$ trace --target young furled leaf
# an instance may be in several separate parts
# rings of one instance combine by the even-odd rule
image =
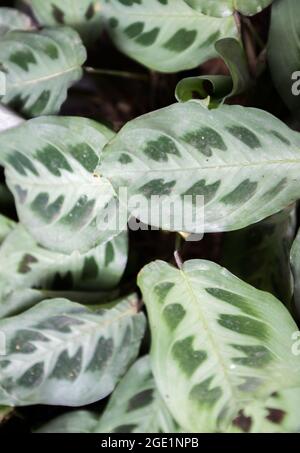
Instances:
[[[300,51],[300,4],[299,0],[277,0],[274,4],[272,8],[271,22],[268,45],[268,60],[272,77],[279,94],[287,106],[296,113],[300,113],[300,100],[299,95],[300,85],[299,81],[300,77],[299,67]]]
[[[103,6],[103,11],[111,37],[119,48],[128,55],[149,68],[163,72],[174,72],[192,68],[217,55],[213,44],[220,38],[236,36],[236,29],[233,17],[218,18],[206,16],[192,9],[182,0],[141,0],[137,1],[117,0],[108,0]]]
[[[291,263],[294,280],[294,300],[296,307],[298,313],[300,313],[300,230],[298,230],[298,233],[296,237],[292,246],[290,260],[291,258]]]
[[[27,116],[31,117],[48,114],[56,114],[65,100],[68,88],[82,77],[82,65],[86,59],[86,52],[76,31],[66,27],[59,27],[30,32],[26,31],[12,31],[5,34],[0,43],[0,61],[2,70],[6,76],[6,94],[2,97],[1,102],[14,108]]]
[[[101,223],[102,217],[110,205],[115,206],[114,192],[110,183],[104,178],[94,173],[104,146],[114,135],[109,129],[89,119],[66,117],[42,117],[27,122],[17,128],[11,129],[0,134],[0,161],[6,168],[7,183],[15,197],[19,218],[37,241],[45,247],[63,253],[70,253],[74,251],[85,252],[100,243],[106,242],[120,231],[118,228],[112,229]]]
[[[295,233],[295,208],[291,207],[263,221],[238,231],[227,233],[223,236],[221,264],[237,276],[257,288],[271,293],[282,301],[289,307],[292,295],[292,280],[289,255],[292,243]]]
[[[99,169],[102,175],[108,178],[116,190],[121,187],[128,187],[128,200],[137,195],[144,198],[148,203],[127,205],[133,214],[143,222],[163,229],[196,233],[234,230],[245,227],[278,212],[300,197],[299,173],[300,169],[300,134],[293,131],[273,116],[261,110],[229,105],[221,105],[218,109],[208,110],[198,101],[193,100],[185,103],[179,103],[140,117],[128,123],[106,147]],[[198,210],[197,196],[204,196],[204,212],[203,225],[193,217],[182,213],[191,213]],[[182,208],[174,211],[174,219],[160,215],[170,207],[170,200],[176,201]],[[157,209],[152,209],[149,216],[149,208],[154,201]]]
[[[26,1],[32,9],[35,16],[40,24],[45,26],[66,25],[75,28],[82,37],[88,43],[98,38],[101,34],[102,10],[102,1],[98,0],[64,0],[63,2],[59,0],[43,0],[42,2],[39,0],[26,0]]]
[[[80,411],[70,414],[66,414],[52,421],[41,428],[38,432],[47,433],[63,433],[78,432],[103,433],[171,433],[176,431],[175,424],[157,390],[151,370],[149,357],[145,356],[136,362],[122,379],[111,396],[109,403],[102,416],[98,417],[89,412],[84,413]]]
[[[9,31],[14,30],[29,30],[32,26],[31,19],[26,15],[21,12],[11,8],[4,7],[0,7],[0,35],[1,37]]]
[[[274,0],[183,0],[193,8],[205,14],[218,17],[226,17],[232,15],[236,10],[244,15],[251,16],[261,12],[265,8],[271,4]]]
[[[146,266],[139,275],[138,283],[142,291],[149,315],[152,335],[151,355],[153,372],[158,388],[175,420],[185,430],[196,432],[213,432],[226,430],[230,424],[244,407],[254,401],[264,401],[274,392],[300,386],[300,358],[292,354],[292,333],[297,330],[297,326],[284,306],[270,294],[258,290],[243,282],[213,262],[198,260],[184,262],[183,268],[179,270],[161,261],[154,262]]]
[[[16,406],[39,404],[78,406],[89,404],[105,397],[110,394],[121,377],[137,356],[145,327],[145,319],[143,314],[138,312],[138,300],[134,295],[118,303],[112,308],[93,311],[83,306],[64,299],[48,300],[20,315],[0,321],[0,331],[6,340],[7,355],[0,357],[0,404]]]

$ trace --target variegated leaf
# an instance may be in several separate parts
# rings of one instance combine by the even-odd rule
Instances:
[[[300,388],[292,388],[272,395],[263,403],[255,402],[245,407],[238,415],[226,432],[237,433],[299,433],[300,429],[300,422],[299,418],[300,414]]]
[[[100,400],[110,394],[121,377],[138,354],[140,343],[144,333],[145,323],[144,315],[138,312],[138,299],[133,295],[115,305],[113,308],[93,311],[83,306],[64,299],[48,300],[20,315],[0,321],[0,330],[6,341],[7,354],[0,357],[0,404],[18,406],[37,404],[80,406]]]
[[[291,249],[291,263],[294,280],[294,302],[298,313],[300,314],[300,230],[298,230],[298,232]]]
[[[2,407],[1,405],[0,410],[0,424],[6,421],[12,413],[12,408],[6,407]]]
[[[139,275],[138,282],[143,294],[150,320],[152,336],[152,368],[158,388],[175,420],[183,429],[194,432],[212,432],[225,430],[247,404],[256,401],[264,401],[274,392],[299,386],[300,380],[300,358],[292,353],[292,333],[298,328],[284,306],[270,294],[258,290],[243,282],[216,264],[208,261],[192,260],[186,262],[180,270],[160,261],[153,262],[144,268]]]
[[[7,281],[0,279],[0,293],[1,297],[0,302],[0,318],[4,318],[18,315],[40,303],[46,299],[57,299],[63,298],[75,302],[82,303],[85,305],[96,306],[100,305],[104,308],[121,295],[119,290],[107,291],[73,291],[61,289],[52,290],[24,288],[11,288],[11,291],[7,290]]]
[[[140,359],[134,364],[123,378],[113,393],[103,415],[97,418],[92,413],[79,411],[76,413],[68,414],[61,416],[42,427],[38,432],[47,433],[63,433],[78,432],[101,433],[171,433],[176,431],[175,424],[157,390],[151,370],[149,357],[147,356]]]
[[[290,305],[292,294],[292,282],[289,256],[292,243],[295,233],[295,208],[291,207],[261,222],[238,231],[226,233],[223,238],[221,264],[240,278],[259,289],[270,292],[288,306]]]
[[[34,238],[45,247],[64,253],[70,253],[76,250],[82,252],[86,251],[98,244],[106,241],[116,235],[117,231],[108,228],[105,232],[105,225],[98,221],[109,205],[115,206],[114,193],[110,183],[94,172],[104,146],[113,135],[109,129],[93,121],[84,118],[60,117],[43,117],[29,121],[18,127],[0,134],[0,161],[6,168],[7,184],[14,195],[20,220],[29,230]]]
[[[272,77],[279,94],[289,109],[300,115],[300,101],[299,92],[300,84],[299,80],[300,76],[300,4],[299,0],[277,0],[272,7],[271,21],[268,45],[268,60]]]
[[[1,245],[4,240],[15,227],[15,222],[8,218],[0,214],[0,243]],[[0,252],[1,254],[1,250],[0,248]],[[1,267],[1,262],[0,265]]]
[[[110,180],[116,190],[121,187],[128,187],[128,200],[137,195],[146,199],[148,203],[132,203],[128,208],[142,221],[164,229],[199,233],[225,231],[240,229],[278,212],[300,197],[300,134],[293,131],[280,121],[268,113],[257,109],[225,105],[213,110],[206,110],[199,101],[192,101],[176,104],[138,118],[128,123],[106,147],[99,171]],[[181,214],[197,212],[197,196],[204,196],[204,228],[199,218]],[[160,212],[165,212],[172,199],[185,205],[183,209],[175,210],[173,218],[162,216]],[[149,212],[153,198],[156,195],[155,206],[161,207]]]
[[[195,98],[195,93],[199,94],[199,98],[204,99],[204,105],[208,103],[210,107],[218,106],[219,103],[223,103],[228,98],[237,95],[245,91],[251,86],[252,82],[245,53],[239,41],[233,38],[225,38],[215,42],[215,49],[222,58],[230,71],[231,76],[221,75],[204,75],[185,78],[180,81],[177,85],[175,94],[178,101],[184,102],[189,100]]]
[[[251,16],[261,12],[265,8],[271,4],[274,0],[184,0],[187,4],[205,14],[212,16],[222,17],[226,17],[232,14],[237,11],[245,15]]]
[[[18,110],[27,116],[37,116],[45,114],[54,114],[58,112],[67,95],[67,89],[82,77],[82,66],[86,58],[86,52],[76,31],[66,27],[59,27],[30,32],[26,31],[11,31],[5,34],[0,43],[0,61],[2,69],[6,75],[6,95],[2,97],[1,102]]]
[[[101,32],[102,12],[103,2],[99,0],[64,0],[63,2],[59,0],[26,0],[33,12],[39,23],[45,26],[66,25],[70,26],[76,29],[86,42],[90,42],[99,37]]]
[[[31,19],[26,15],[21,12],[16,10],[12,8],[4,7],[0,7],[0,36],[5,35],[8,31],[13,30],[29,30],[32,26]]]
[[[206,16],[192,9],[182,0],[107,0],[103,6],[103,13],[106,18],[110,34],[116,45],[126,54],[152,69],[164,72],[174,72],[195,67],[212,57],[217,56],[214,45],[218,38],[236,36],[236,30],[233,18],[218,18]]]
[[[30,287],[50,289],[60,284],[65,290],[94,291],[111,289],[117,285],[125,269],[127,261],[128,245],[127,232],[122,233],[106,243],[98,246],[84,254],[77,252],[67,255],[45,249],[38,245],[27,232],[22,225],[18,225],[5,240],[0,249],[0,271],[1,277],[6,279],[13,288]]]
[[[1,132],[10,128],[17,126],[23,122],[23,119],[18,115],[11,111],[11,110],[0,104],[0,132]]]

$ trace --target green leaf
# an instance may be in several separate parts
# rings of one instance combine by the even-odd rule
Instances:
[[[0,41],[0,61],[6,76],[6,93],[1,102],[15,108],[27,116],[37,116],[45,114],[54,114],[58,112],[67,95],[67,89],[82,77],[82,66],[86,58],[86,52],[77,33],[72,29],[65,27],[45,29],[37,32],[17,31],[8,32]]]
[[[41,428],[38,432],[47,433],[68,433],[72,432],[107,433],[171,433],[176,431],[175,425],[162,399],[157,390],[151,370],[149,357],[145,356],[137,361],[130,369],[118,385],[111,397],[108,405],[101,417],[96,417],[93,413],[80,411],[70,414],[66,414],[52,421]]]
[[[11,30],[29,30],[32,26],[31,19],[26,15],[12,8],[0,7],[0,35],[1,37]]]
[[[298,0],[277,0],[272,7],[271,23],[269,35],[268,50],[268,60],[273,80],[278,92],[285,103],[291,110],[299,113],[300,109],[300,83],[299,85],[300,74],[300,4]]]
[[[7,356],[0,356],[0,404],[18,406],[38,404],[77,406],[85,405],[99,400],[110,394],[121,377],[136,357],[145,328],[145,319],[143,314],[138,312],[138,298],[134,295],[122,301],[110,309],[101,309],[94,311],[65,299],[47,300],[21,315],[0,321],[0,330],[6,340]]]
[[[7,184],[15,197],[19,218],[38,242],[44,246],[59,252],[68,253],[75,251],[84,252],[116,235],[116,231],[110,229],[104,230],[104,226],[97,221],[110,203],[114,205],[114,193],[110,183],[105,179],[94,173],[104,146],[113,135],[109,129],[93,121],[84,118],[66,117],[43,117],[29,121],[18,127],[0,134],[0,161],[6,168]]]
[[[216,50],[227,65],[230,72],[231,76],[213,75],[209,75],[190,77],[181,80],[177,85],[175,94],[178,101],[185,102],[194,98],[196,93],[201,98],[208,98],[209,105],[213,107],[223,102],[228,98],[244,92],[252,83],[245,54],[241,45],[235,38],[225,38],[214,43]]]
[[[27,232],[22,225],[18,225],[15,229],[7,238],[0,249],[0,259],[1,277],[6,279],[13,288],[30,287],[49,289],[56,285],[63,285],[64,290],[94,291],[111,289],[117,285],[124,271],[127,262],[128,246],[127,231],[122,233],[106,243],[98,246],[83,255],[77,252],[67,255],[45,249],[38,245],[35,241]],[[10,229],[13,227],[9,222]]]
[[[85,410],[79,410],[77,411],[73,411],[60,416],[44,425],[35,432],[40,433],[60,433],[64,434],[69,433],[82,433],[89,434],[94,432],[94,429],[98,422],[99,416],[95,413]]]
[[[294,280],[294,301],[298,312],[300,313],[300,229],[299,229],[296,237],[292,246],[291,253],[291,263]]]
[[[216,56],[214,44],[219,38],[236,36],[236,29],[233,17],[217,18],[206,16],[190,8],[183,0],[161,1],[156,0],[124,1],[109,0],[103,6],[103,10],[111,37],[119,49],[128,55],[149,68],[163,72],[175,72],[196,67],[205,61]]]
[[[299,414],[300,416],[300,388],[299,388],[285,390],[279,393],[275,393],[263,403],[255,402],[245,407],[234,421],[232,425],[226,432],[230,433],[299,433],[300,429]]]
[[[265,8],[271,4],[274,0],[184,0],[187,4],[205,14],[218,17],[226,17],[232,14],[236,11],[238,11],[244,15],[251,16],[261,12]]]
[[[237,276],[257,288],[271,293],[282,301],[289,307],[292,295],[292,282],[289,255],[292,243],[295,233],[295,208],[291,207],[261,222],[241,230],[225,234],[223,239],[221,264]]]
[[[102,6],[102,2],[98,0],[76,0],[64,0],[64,2],[57,0],[43,0],[42,2],[39,0],[27,0],[27,2],[31,7],[35,16],[40,24],[45,26],[66,25],[74,27],[86,42],[90,42],[100,37],[101,32]]]
[[[185,261],[181,271],[159,260],[146,266],[139,275],[138,282],[143,294],[149,316],[152,335],[151,355],[153,372],[158,388],[175,420],[185,430],[196,432],[214,432],[226,429],[232,421],[245,406],[254,401],[264,401],[274,392],[299,386],[300,380],[300,358],[292,354],[292,334],[297,330],[297,326],[284,306],[270,294],[258,290],[243,282],[223,268],[212,262],[199,260]]]
[[[0,214],[0,243],[1,245],[4,240],[15,227],[15,222],[8,218]],[[1,248],[0,250],[0,255],[1,253]],[[0,265],[1,267],[1,262]]]
[[[13,411],[13,409],[8,407],[2,407],[1,405],[0,410],[0,425],[7,420],[12,413]]]
[[[0,317],[16,309],[15,302],[17,300],[16,291],[32,288],[39,288],[45,290],[59,290],[80,292],[105,291],[110,290],[118,284],[124,271],[127,262],[128,246],[127,232],[123,232],[108,242],[95,248],[84,254],[74,252],[69,255],[63,254],[45,249],[38,245],[27,232],[22,225],[18,225],[5,240],[0,250]],[[0,217],[0,238],[14,227],[11,222],[6,225],[6,219]],[[22,300],[26,309],[27,306],[27,295]]]
[[[129,204],[130,211],[143,222],[168,230],[201,233],[203,229],[201,223],[189,216],[183,216],[182,212],[190,213],[197,211],[196,196],[204,196],[204,232],[212,232],[236,230],[247,226],[278,212],[300,197],[299,173],[300,169],[300,135],[289,128],[269,113],[256,109],[224,105],[214,110],[206,110],[198,101],[179,103],[146,115],[129,122],[106,147],[99,171],[110,180],[117,192],[120,187],[128,187],[128,200],[135,196],[143,196],[149,203]],[[165,212],[172,198],[184,205],[184,209],[175,210],[174,219],[159,213]],[[155,200],[156,209],[149,213],[154,196],[160,196],[160,200]]]

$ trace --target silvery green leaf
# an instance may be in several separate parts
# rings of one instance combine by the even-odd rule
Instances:
[[[252,82],[245,53],[239,41],[233,38],[225,38],[215,42],[215,49],[222,58],[230,71],[231,76],[219,75],[206,75],[190,77],[182,79],[177,85],[175,94],[178,101],[184,102],[194,98],[196,93],[202,98],[209,98],[209,106],[214,107],[223,102],[228,98],[240,94],[246,90],[251,86]]]
[[[14,108],[26,115],[32,117],[47,114],[54,114],[58,112],[67,95],[67,89],[82,77],[82,65],[86,58],[86,52],[76,31],[66,27],[59,27],[30,32],[26,31],[9,31],[0,41],[0,59],[2,70],[6,75],[6,95],[2,97],[1,102]]]
[[[273,0],[184,0],[187,4],[199,11],[210,16],[225,17],[229,16],[236,11],[248,16],[251,16],[259,13],[273,2]]]
[[[83,252],[113,237],[119,231],[108,228],[97,221],[108,207],[115,204],[114,193],[110,183],[105,179],[94,172],[105,144],[113,137],[113,133],[105,127],[93,121],[84,118],[68,117],[52,117],[48,116],[32,120],[0,134],[0,161],[6,168],[7,183],[15,198],[19,218],[35,239],[45,247],[62,253]]]
[[[219,38],[236,36],[236,29],[233,17],[219,18],[206,16],[191,8],[182,0],[162,1],[155,0],[125,1],[108,0],[103,6],[103,11],[111,37],[119,49],[142,64],[152,69],[164,72],[175,72],[196,67],[205,61],[216,56],[214,44]]]
[[[9,287],[7,281],[0,278],[0,293],[1,297],[0,302],[0,319],[17,315],[45,300],[46,299],[54,299],[63,298],[75,302],[81,303],[92,306],[91,307],[100,305],[104,308],[114,300],[119,297],[120,293],[119,290],[109,291],[96,291],[92,292],[88,291],[73,291],[60,289],[54,290],[24,288],[16,288]]]
[[[295,234],[295,208],[291,207],[258,223],[234,232],[226,233],[223,238],[221,264],[237,276],[257,288],[271,293],[283,302],[289,307],[292,295],[292,282],[289,256],[291,247]]]
[[[6,279],[9,284],[15,289],[23,287],[30,287],[46,289],[50,289],[60,282],[64,284],[64,290],[92,291],[113,289],[119,282],[127,264],[128,243],[127,232],[123,232],[118,236],[104,244],[98,246],[83,254],[76,252],[68,255],[48,250],[39,246],[22,225],[18,225],[5,240],[0,249],[0,268],[1,277]]]
[[[0,132],[19,125],[23,122],[23,119],[18,115],[11,111],[11,110],[0,104]]]
[[[118,385],[110,398],[109,402],[102,416],[97,418],[90,412],[78,412],[61,416],[42,427],[38,432],[49,433],[56,433],[60,432],[64,433],[77,432],[104,433],[171,433],[176,431],[175,424],[157,390],[151,370],[149,357],[145,356],[137,361],[130,369]]]
[[[4,7],[0,7],[0,36],[5,35],[8,31],[13,30],[29,30],[32,26],[31,19],[26,15],[21,12],[16,10],[12,8]]]
[[[6,355],[0,357],[0,405],[20,406],[39,404],[77,406],[86,405],[99,400],[111,393],[121,377],[137,356],[145,327],[145,319],[143,314],[138,312],[138,298],[132,295],[116,304],[113,308],[93,310],[65,299],[48,300],[20,315],[0,321],[0,330],[6,341]]]
[[[99,0],[64,0],[63,2],[59,0],[27,0],[27,1],[39,23],[44,26],[67,25],[76,29],[78,32],[86,42],[90,42],[100,37],[101,31],[102,14],[103,2]]]
[[[148,203],[134,202],[127,204],[131,212],[143,222],[168,230],[198,233],[236,230],[247,226],[278,212],[300,197],[299,173],[300,169],[300,134],[293,131],[280,121],[268,113],[261,110],[237,106],[225,105],[213,110],[207,110],[196,100],[183,103],[179,103],[140,117],[128,123],[106,147],[99,169],[102,175],[108,178],[118,193],[120,187],[127,187],[129,202],[136,196],[144,198]],[[198,206],[196,196],[204,196],[204,215],[193,217],[191,213],[197,213]],[[173,217],[160,214],[166,212],[171,200],[175,200],[180,207],[174,211]]]
[[[298,232],[291,249],[291,263],[294,280],[294,300],[297,311],[300,313],[300,230],[298,230]]]
[[[1,405],[0,410],[0,424],[6,421],[12,413],[13,411],[13,409],[8,407],[2,407]]]
[[[159,390],[176,422],[185,430],[193,432],[213,432],[226,430],[242,409],[251,402],[266,400],[272,393],[299,386],[300,380],[300,358],[292,353],[292,335],[298,328],[286,308],[272,295],[258,290],[243,282],[223,268],[212,262],[199,260],[192,260],[184,263],[182,269],[177,269],[162,261],[156,261],[146,266],[139,275],[138,282],[143,294],[149,317],[152,336],[151,356],[153,373]]]
[[[300,85],[299,81],[300,77],[300,68],[299,64],[300,54],[300,4],[298,0],[277,0],[272,7],[271,23],[269,36],[268,49],[268,60],[272,77],[278,92],[285,103],[292,111],[300,113]]]
[[[0,245],[4,240],[15,227],[15,222],[8,218],[0,214]],[[0,248],[0,252],[1,254],[1,250]],[[1,266],[1,262],[0,264]]]
[[[251,403],[242,410],[226,432],[237,433],[296,433],[300,431],[300,423],[299,419],[300,411],[300,388],[292,388],[272,395],[263,403],[257,402]]]

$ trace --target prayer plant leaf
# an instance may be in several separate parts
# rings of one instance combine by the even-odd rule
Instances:
[[[244,15],[251,16],[261,12],[265,8],[271,4],[274,0],[184,0],[187,4],[199,11],[210,16],[222,17],[226,17],[232,15],[236,10]]]
[[[109,129],[89,119],[72,117],[52,117],[48,116],[28,121],[17,128],[11,129],[0,134],[0,161],[6,168],[7,184],[14,195],[20,220],[36,240],[45,247],[63,253],[84,252],[116,235],[118,231],[107,228],[102,222],[102,218],[109,206],[115,207],[114,193],[110,183],[105,179],[94,173],[104,146],[114,135]]]
[[[223,237],[221,256],[221,264],[237,276],[257,288],[271,293],[283,302],[289,307],[292,295],[292,280],[289,255],[291,247],[295,234],[295,208],[291,207],[258,223],[234,232],[226,233]]]
[[[90,42],[99,37],[101,33],[101,23],[103,2],[99,0],[64,0],[63,2],[59,0],[26,0],[26,1],[32,9],[35,16],[40,24],[45,26],[66,25],[75,28],[86,42]]]
[[[300,134],[293,131],[280,121],[268,113],[261,110],[237,106],[223,105],[213,110],[206,110],[199,101],[194,100],[184,103],[179,103],[143,116],[129,122],[107,146],[104,152],[99,171],[110,180],[117,192],[120,187],[128,187],[128,200],[135,200],[127,204],[130,211],[143,222],[163,229],[195,233],[237,230],[247,226],[278,212],[300,197]],[[204,218],[199,220],[192,216],[183,214],[197,211],[197,196],[204,196]],[[172,217],[160,214],[166,212],[171,200],[175,200],[181,209],[175,209]],[[136,202],[134,196],[143,197],[148,203]],[[150,209],[156,195],[155,203],[156,209]]]
[[[15,222],[8,218],[0,214],[0,244],[2,244],[5,239],[9,234],[15,227]],[[1,252],[1,247],[0,249],[0,254]],[[0,265],[1,267],[1,262]]]
[[[199,260],[192,260],[184,263],[183,268],[179,270],[162,261],[156,261],[146,266],[139,275],[138,283],[142,291],[148,312],[152,336],[151,356],[153,372],[158,388],[175,420],[185,430],[196,432],[213,432],[225,430],[247,403],[258,401],[264,401],[274,392],[299,386],[300,380],[300,357],[292,354],[292,334],[297,330],[297,326],[284,306],[272,295],[258,290],[243,282],[215,263]]]
[[[299,81],[300,77],[300,2],[297,0],[277,0],[272,7],[271,23],[269,36],[268,49],[268,59],[272,77],[278,92],[283,100],[290,109],[296,113],[300,113],[300,99],[299,95],[300,85]]]
[[[0,62],[2,70],[6,76],[6,94],[2,97],[1,102],[14,108],[29,117],[58,113],[67,95],[67,89],[82,77],[82,65],[86,58],[86,52],[76,31],[66,27],[59,27],[30,32],[26,31],[10,31],[1,38],[0,47]]]
[[[0,7],[0,35],[1,37],[11,30],[29,30],[32,26],[31,19],[26,15],[21,12],[16,10],[12,8],[4,7]]]
[[[6,355],[0,357],[0,405],[22,406],[36,404],[76,406],[86,405],[102,399],[112,392],[116,384],[137,356],[145,327],[145,316],[139,312],[137,296],[133,295],[108,309],[98,309],[93,311],[88,308],[65,299],[47,300],[37,306],[18,316],[0,320],[0,330],[6,341]]]
[[[239,41],[233,38],[224,38],[215,43],[216,50],[223,59],[229,69],[231,76],[217,75],[208,75],[189,77],[181,80],[177,85],[175,94],[178,101],[184,102],[194,98],[196,96],[205,99],[209,98],[209,107],[218,106],[219,103],[223,103],[227,98],[240,94],[249,88],[252,83],[244,51]],[[207,103],[207,99],[203,102]]]
[[[260,402],[254,402],[246,406],[238,415],[226,432],[230,433],[298,433],[300,430],[300,423],[299,419],[300,413],[300,388],[295,388],[291,389],[285,390],[281,392],[277,392],[270,396],[264,403]]]
[[[298,230],[298,232],[291,249],[291,263],[294,280],[294,303],[299,314],[300,312],[300,230]]]
[[[110,290],[118,284],[124,271],[127,262],[128,246],[127,231],[122,233],[106,243],[98,246],[83,255],[76,251],[69,255],[51,251],[40,247],[27,232],[22,225],[18,225],[8,236],[0,248],[0,317],[15,309],[15,303],[11,300],[19,301],[15,291],[32,288],[39,288],[43,290],[62,291],[66,292],[105,291]],[[9,227],[10,231],[14,227],[9,220],[8,226],[6,219],[0,217],[0,235],[6,233]],[[21,303],[27,306],[27,297],[25,293]]]
[[[89,412],[83,413],[81,410],[74,414],[68,414],[61,416],[42,427],[38,432],[49,433],[65,433],[78,432],[101,433],[171,433],[176,431],[175,424],[157,390],[151,369],[149,357],[146,356],[139,359],[130,369],[118,385],[110,398],[110,400],[102,416],[96,418],[95,414]]]
[[[0,132],[1,132],[10,128],[17,126],[23,122],[23,119],[18,115],[11,111],[11,110],[0,104]]]
[[[103,12],[105,16],[110,34],[117,47],[129,56],[146,66],[152,69],[163,72],[175,72],[196,67],[205,61],[216,56],[214,44],[221,37],[237,36],[234,18],[218,18],[206,16],[191,8],[182,0],[163,1],[157,0],[142,0],[138,1],[124,0],[108,0],[103,6]]]
[[[2,407],[1,405],[0,410],[0,425],[4,422],[9,418],[13,411],[13,409],[8,407]]]

